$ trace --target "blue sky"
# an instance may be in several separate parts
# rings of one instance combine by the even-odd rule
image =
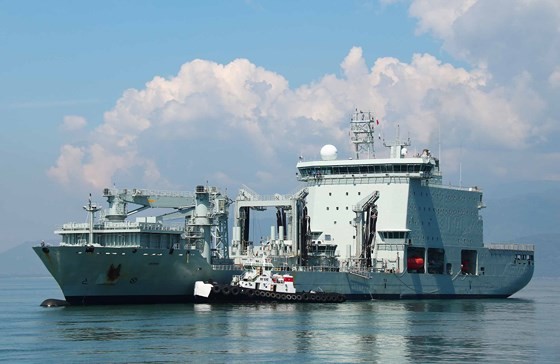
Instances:
[[[398,123],[413,141],[413,148],[441,149],[446,183],[459,184],[459,169],[462,183],[497,190],[506,183],[559,180],[558,122],[560,87],[560,5],[555,1],[396,1],[380,1],[118,1],[80,2],[0,1],[0,119],[4,129],[0,136],[0,188],[4,191],[0,214],[3,229],[0,252],[24,241],[55,238],[52,232],[62,222],[86,220],[80,208],[90,191],[100,203],[103,186],[190,190],[203,182],[227,189],[232,198],[242,182],[262,193],[295,191],[295,166],[298,155],[317,156],[322,144],[335,144],[343,156],[351,150],[346,138],[346,122],[353,107],[375,111],[381,122],[380,132],[390,138]],[[384,156],[383,147],[377,146],[378,155]]]

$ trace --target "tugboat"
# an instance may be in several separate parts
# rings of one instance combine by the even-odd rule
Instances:
[[[292,302],[310,303],[314,302],[325,303],[341,303],[346,300],[345,296],[341,294],[332,292],[303,291],[297,293],[294,283],[294,277],[289,274],[273,273],[274,267],[271,261],[264,258],[260,260],[249,260],[244,265],[244,272],[240,275],[235,275],[229,285],[222,285],[215,283],[206,283],[202,281],[195,282],[194,294],[195,298],[198,302]]]

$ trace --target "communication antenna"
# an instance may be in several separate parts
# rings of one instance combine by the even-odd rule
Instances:
[[[460,145],[459,163],[459,187],[462,187],[462,160],[463,148],[462,143],[463,145],[462,139]]]
[[[441,149],[441,121],[442,120],[438,119],[438,157],[440,161],[442,160]],[[440,172],[441,174],[442,168],[441,161],[439,165]]]

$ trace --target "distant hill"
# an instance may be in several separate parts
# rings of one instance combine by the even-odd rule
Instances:
[[[560,233],[560,188],[560,184],[543,183],[523,184],[515,188],[519,191],[515,193],[512,186],[503,186],[509,195],[503,196],[506,192],[501,192],[502,196],[495,198],[500,194],[496,192],[485,192],[485,202],[487,207],[481,211],[484,221],[484,236],[486,242],[499,242],[512,241],[520,237],[543,236],[550,234]]]
[[[49,276],[50,274],[32,249],[32,247],[40,244],[40,242],[26,242],[8,250],[0,253],[0,276],[4,277],[9,276]],[[54,242],[47,242],[50,244],[54,244]]]
[[[535,276],[560,276],[560,271],[556,267],[560,259],[560,204],[560,183],[548,181],[541,182],[529,182],[503,185],[501,189],[493,191],[485,191],[485,202],[487,207],[481,211],[484,221],[484,234],[485,242],[513,242],[529,244],[534,244],[536,249],[535,255],[536,263]]]
[[[557,266],[560,259],[560,233],[550,234],[535,235],[513,239],[512,242],[527,244],[535,244],[535,276],[556,277],[560,277],[560,271]]]

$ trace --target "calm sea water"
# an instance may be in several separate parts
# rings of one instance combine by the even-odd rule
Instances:
[[[388,363],[445,361],[449,362],[522,363],[531,362],[560,363],[560,279],[535,278],[530,285],[510,299],[498,300],[430,300],[348,302],[341,304],[312,304],[217,305],[197,304],[167,305],[144,305],[44,308],[38,305],[46,298],[64,298],[51,277],[38,278],[0,278],[0,361],[24,363],[66,362],[70,363],[91,362],[129,363],[134,362],[282,362],[325,362],[332,363],[381,362]]]

